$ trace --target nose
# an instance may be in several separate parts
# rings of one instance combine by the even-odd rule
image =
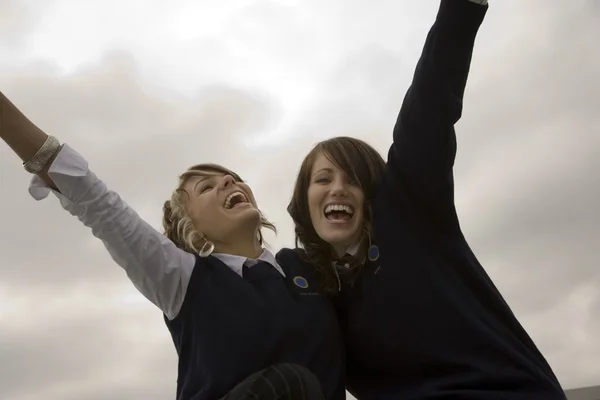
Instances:
[[[222,188],[226,188],[234,184],[235,180],[231,175],[224,175],[220,180],[220,185]]]
[[[347,190],[346,183],[341,179],[337,179],[332,182],[331,191],[331,195],[336,196],[343,197],[347,196],[348,192]]]

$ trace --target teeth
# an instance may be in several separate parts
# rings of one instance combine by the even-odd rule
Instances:
[[[243,192],[237,191],[232,193],[226,198],[226,199],[223,206],[226,209],[230,209],[231,207],[231,201],[234,197],[239,196],[240,196],[243,198],[243,202],[248,202],[246,197]]]
[[[327,214],[336,211],[341,211],[351,215],[353,214],[353,211],[349,206],[345,205],[328,205],[325,209],[325,214]]]

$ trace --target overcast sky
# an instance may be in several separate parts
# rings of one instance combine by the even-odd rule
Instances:
[[[160,227],[161,207],[175,185],[177,175],[192,164],[217,161],[241,173],[253,188],[260,206],[279,228],[279,236],[268,238],[275,249],[293,245],[293,227],[285,210],[300,161],[315,141],[342,134],[364,138],[386,155],[395,119],[438,5],[438,0],[272,0],[181,0],[168,2],[156,0],[0,0],[0,89],[43,129],[85,154],[92,169],[153,225]],[[456,168],[456,200],[463,228],[474,250],[566,388],[600,383],[600,163],[600,50],[600,3],[595,0],[489,0],[491,5],[477,41],[462,121],[457,126],[459,146]],[[29,177],[6,145],[0,144],[0,393],[2,400],[115,400],[175,398],[176,353],[159,311],[138,294],[98,241],[53,199],[37,203],[27,195]]]

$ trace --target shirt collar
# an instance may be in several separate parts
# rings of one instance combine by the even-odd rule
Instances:
[[[275,256],[268,249],[264,249],[262,254],[256,259],[247,258],[242,256],[220,253],[213,253],[212,255],[224,263],[235,272],[242,277],[242,272],[244,264],[250,267],[256,264],[260,261],[266,262],[275,268],[282,276],[286,276],[283,270],[277,262]]]
[[[358,252],[361,243],[359,242],[348,248],[344,256],[348,256],[355,257]],[[343,263],[343,264],[338,261],[334,261],[333,264],[336,268],[341,266],[345,268],[349,268],[350,264],[346,262],[347,263]]]
[[[360,242],[358,242],[347,249],[346,254],[348,254],[352,256],[354,256],[356,255],[358,251],[360,246]]]

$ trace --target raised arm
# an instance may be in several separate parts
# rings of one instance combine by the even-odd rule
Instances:
[[[0,92],[0,136],[25,163],[35,160],[47,161],[39,173],[33,177],[29,192],[38,200],[45,198],[51,190],[58,197],[64,209],[69,212],[92,230],[93,235],[102,240],[114,260],[124,269],[133,283],[142,294],[161,309],[169,319],[174,318],[180,310],[195,262],[194,256],[179,249],[168,239],[149,225],[113,191],[108,190],[105,184],[90,171],[87,163],[82,156],[66,145],[59,147],[48,141],[49,137],[24,116],[4,95]],[[28,169],[38,170],[35,163],[28,163]],[[48,155],[40,154],[40,149]]]
[[[487,11],[487,0],[441,0],[439,11],[435,22],[429,33],[411,85],[403,102],[393,133],[393,142],[388,157],[387,183],[410,197],[415,208],[436,223],[455,225],[453,176],[452,171],[456,150],[454,124],[461,118],[463,97],[468,75],[476,35]]]

